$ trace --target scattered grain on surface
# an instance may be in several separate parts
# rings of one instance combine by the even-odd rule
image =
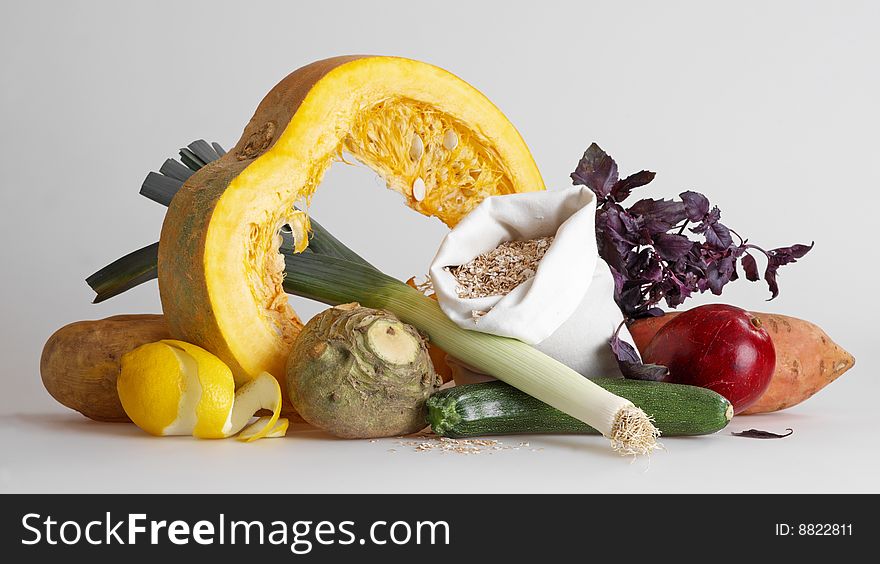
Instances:
[[[492,455],[492,451],[517,450],[528,448],[529,443],[521,442],[516,445],[504,445],[501,441],[490,439],[457,439],[445,437],[437,437],[433,435],[419,435],[399,441],[396,443],[418,452],[438,451],[442,453],[450,452],[460,454],[480,454],[485,452]]]

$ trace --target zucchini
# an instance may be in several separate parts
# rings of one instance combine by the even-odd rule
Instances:
[[[427,420],[436,435],[448,437],[465,437],[491,435],[547,433],[556,434],[600,434],[594,428],[501,381],[456,386],[437,392],[427,400],[428,413]],[[700,435],[713,433],[725,427],[733,416],[733,408],[729,401],[719,394],[709,389],[679,384],[611,378],[597,378],[592,381],[615,394],[628,399],[652,417],[655,425],[664,436]]]

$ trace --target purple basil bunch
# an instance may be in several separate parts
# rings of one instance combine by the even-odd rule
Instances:
[[[776,276],[779,267],[794,262],[805,255],[813,246],[796,244],[767,251],[741,238],[737,233],[720,222],[721,212],[702,194],[691,191],[681,193],[678,200],[640,199],[626,209],[622,204],[636,188],[651,183],[656,173],[643,170],[620,180],[616,162],[594,142],[586,151],[571,176],[574,184],[589,187],[597,197],[596,228],[599,254],[611,267],[615,282],[615,299],[625,316],[629,319],[662,314],[657,304],[664,300],[670,308],[675,308],[696,292],[701,293],[708,290],[719,296],[725,284],[739,278],[737,263],[741,265],[746,278],[752,282],[760,279],[758,264],[751,252],[759,252],[766,256],[767,264],[762,277],[768,284],[772,299],[778,295]]]

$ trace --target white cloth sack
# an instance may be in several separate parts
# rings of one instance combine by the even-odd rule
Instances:
[[[623,317],[613,299],[613,279],[607,264],[598,257],[595,234],[595,196],[584,186],[555,191],[545,191],[488,197],[465,217],[444,239],[430,267],[430,275],[442,311],[461,328],[520,339],[590,378],[621,375],[608,342]],[[535,276],[506,295],[480,298],[458,298],[456,279],[445,268],[461,265],[507,241],[534,239],[554,235],[554,240],[538,265]],[[632,342],[628,332],[624,326],[620,333],[621,339]],[[475,320],[473,311],[488,312]]]

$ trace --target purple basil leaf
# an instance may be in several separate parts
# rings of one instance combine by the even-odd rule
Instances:
[[[718,222],[708,219],[690,230],[695,233],[701,234],[706,238],[706,242],[711,246],[719,250],[727,250],[733,243],[730,231],[726,226]]]
[[[755,429],[750,429],[739,432],[731,432],[732,435],[741,437],[763,439],[778,439],[787,437],[794,433],[791,428],[787,428],[785,434],[779,434],[767,431]]]
[[[690,221],[697,222],[702,221],[705,216],[709,213],[709,200],[703,195],[699,193],[691,191],[687,191],[680,194],[681,199],[684,203],[687,217]]]
[[[656,174],[650,171],[643,170],[616,182],[610,191],[610,195],[613,200],[617,202],[621,202],[628,198],[634,188],[643,186],[651,182],[654,178]]]
[[[776,280],[778,265],[775,265],[769,260],[764,275],[764,279],[767,283],[772,296],[768,301],[775,299],[778,295],[779,291],[778,284]]]
[[[663,199],[659,200],[649,199],[638,200],[632,207],[627,210],[631,215],[638,217],[641,216],[644,222],[643,227],[653,233],[662,232],[666,231],[686,218],[685,206],[683,202]]]
[[[613,269],[623,270],[623,265],[624,261],[623,256],[619,251],[616,245],[611,244],[607,245],[600,245],[600,257]]]
[[[686,300],[691,295],[691,291],[685,286],[674,276],[669,276],[662,286],[664,292],[663,297],[668,307],[675,308]]]
[[[630,214],[637,216],[646,216],[668,218],[669,223],[676,223],[684,218],[685,208],[683,202],[663,199],[658,200],[647,198],[638,201],[627,210]]]
[[[690,251],[693,244],[686,236],[677,234],[659,233],[654,238],[654,246],[658,253],[664,260],[671,261],[676,261],[684,257]]]
[[[618,217],[623,227],[623,231],[627,235],[626,239],[629,240],[634,241],[638,239],[638,235],[643,228],[642,223],[640,219],[625,211],[618,213]]]
[[[619,335],[615,334],[610,341],[610,345],[617,361],[620,369],[625,378],[631,379],[655,381],[659,381],[669,374],[668,369],[664,366],[652,364],[644,364],[633,346],[619,338]]]
[[[641,359],[635,348],[630,344],[619,337],[619,332],[618,334],[613,335],[610,341],[610,345],[613,352],[618,360],[634,363],[640,363]]]
[[[754,282],[760,279],[757,262],[753,256],[747,253],[744,253],[741,259],[741,263],[747,279]]]
[[[636,380],[652,381],[656,382],[661,381],[669,374],[668,368],[662,365],[641,363],[633,363],[622,361],[618,361],[618,366],[625,378]]]
[[[601,149],[597,144],[593,142],[585,152],[571,176],[574,185],[584,185],[591,189],[600,201],[605,200],[610,193],[612,188],[618,180],[618,168],[614,160]]]
[[[778,268],[787,264],[796,262],[798,258],[801,258],[813,248],[814,242],[809,246],[797,244],[790,247],[777,248],[767,252],[768,261],[764,276],[771,294],[770,300],[775,299],[779,294],[778,284],[776,279]]]
[[[767,253],[772,256],[785,257],[786,261],[779,264],[788,264],[792,262],[796,262],[796,259],[802,258],[805,255],[813,248],[814,244],[812,242],[810,246],[797,244],[787,247],[773,249]]]
[[[768,261],[773,262],[777,267],[796,262],[800,258],[807,254],[812,249],[814,244],[809,246],[797,244],[792,246],[773,249],[767,252]]]
[[[720,209],[716,206],[714,206],[711,211],[707,215],[706,220],[713,223],[720,221],[721,215]]]
[[[685,274],[685,280],[683,281],[676,275],[669,276],[670,287],[674,295],[680,295],[684,299],[690,297],[693,292],[696,291],[696,287],[697,277],[691,273]]]
[[[663,277],[663,265],[655,259],[649,262],[639,273],[639,280],[647,282],[660,282]]]
[[[615,299],[618,299],[625,282],[625,277],[613,266],[609,265],[612,276],[615,286]]]
[[[625,234],[627,230],[621,218],[621,214],[625,213],[616,206],[611,206],[606,208],[601,212],[600,217],[604,225],[605,229],[618,234]]]
[[[688,296],[681,293],[677,293],[673,291],[669,291],[664,296],[666,303],[669,307],[674,309],[678,306],[682,304]]]
[[[615,204],[603,208],[601,212],[598,212],[596,220],[597,244],[601,258],[620,272],[624,271],[625,258],[637,244],[635,235],[630,234],[627,225],[621,218],[621,214],[627,215]]]
[[[719,222],[713,222],[704,234],[709,244],[719,249],[729,249],[733,243],[729,228]]]
[[[628,256],[624,270],[629,276],[632,283],[640,288],[642,282],[661,282],[663,275],[663,266],[658,258],[656,253],[650,247],[646,247],[637,253],[633,252]]]
[[[626,317],[635,317],[638,313],[642,304],[642,293],[638,285],[628,286],[626,283],[623,288],[620,290],[618,298],[618,304]]]
[[[735,273],[735,263],[732,257],[728,256],[711,264],[707,272],[708,282],[711,292],[716,295],[721,295],[723,286],[731,280]]]

